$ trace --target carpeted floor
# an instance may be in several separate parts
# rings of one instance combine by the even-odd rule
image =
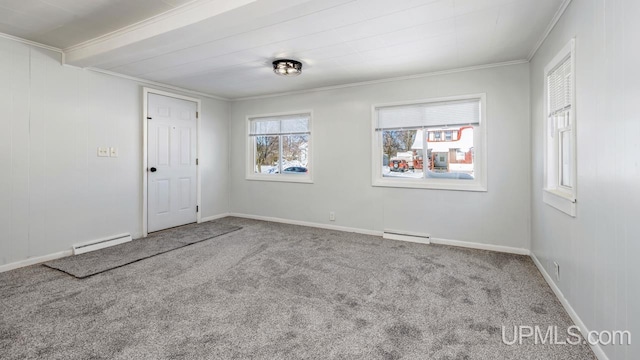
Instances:
[[[222,221],[212,221],[199,224],[190,224],[153,233],[146,238],[74,256],[67,257],[43,263],[45,266],[56,269],[78,278],[85,278],[91,276],[171,251],[202,241],[210,239],[241,229],[241,227],[229,225]]]
[[[502,343],[502,326],[556,326],[562,332],[573,323],[528,257],[452,247],[399,242],[372,236],[226,217],[223,222],[243,229],[84,279],[77,279],[41,265],[0,273],[0,359],[13,359],[401,359],[595,359],[587,345],[534,345],[532,340],[522,345],[507,346]]]

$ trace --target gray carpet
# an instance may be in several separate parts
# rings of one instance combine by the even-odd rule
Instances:
[[[147,237],[111,247],[47,262],[42,265],[62,271],[78,278],[84,278],[123,266],[202,241],[210,239],[241,229],[241,227],[234,226],[217,221],[198,224],[191,224],[153,233]]]
[[[529,257],[452,247],[398,242],[371,236],[226,217],[222,222],[244,228],[209,241],[204,241],[81,280],[43,266],[32,266],[0,274],[0,357],[6,359],[418,359],[596,359],[586,345],[534,345],[531,340],[522,345],[506,346],[501,341],[501,326],[526,325],[555,326],[564,329],[573,324]]]

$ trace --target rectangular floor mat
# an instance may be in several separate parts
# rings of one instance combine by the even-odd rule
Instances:
[[[43,263],[43,265],[66,273],[78,278],[84,278],[94,275],[183,247],[202,241],[214,238],[241,229],[241,227],[214,222],[191,224],[154,233],[150,234],[147,238],[139,239],[126,243],[78,255],[63,258]]]

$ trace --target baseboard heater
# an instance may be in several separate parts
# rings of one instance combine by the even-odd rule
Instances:
[[[78,244],[73,245],[73,254],[77,255],[101,249],[120,244],[132,241],[131,235],[127,233],[128,234],[122,234],[111,237],[99,239],[84,243]]]
[[[429,244],[431,243],[430,239],[430,235],[403,231],[385,229],[383,232],[383,238],[395,240],[412,242],[425,244]]]

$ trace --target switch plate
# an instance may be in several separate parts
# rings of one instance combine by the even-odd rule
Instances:
[[[110,150],[109,156],[112,157],[118,157],[118,148],[114,147],[110,147],[109,152]]]
[[[109,148],[105,147],[98,147],[97,152],[97,156],[100,157],[108,157],[109,155]]]

